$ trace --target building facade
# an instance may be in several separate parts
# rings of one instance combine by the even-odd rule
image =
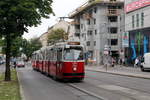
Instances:
[[[46,46],[47,46],[47,40],[48,32],[46,32],[42,34],[39,38],[40,41],[43,47]]]
[[[70,27],[70,23],[66,22],[68,21],[63,20],[59,20],[59,22],[52,26],[48,28],[47,32],[43,33],[40,37],[39,40],[41,41],[42,45],[42,46],[46,46],[49,45],[47,41],[48,37],[48,35],[52,32],[50,31],[55,30],[61,28],[62,29],[69,34],[71,33],[69,32],[73,32],[72,31]]]
[[[69,14],[70,18],[74,18],[75,36],[79,37],[80,41],[84,46],[87,53],[88,58],[93,59],[96,63],[97,64],[101,64],[105,55],[106,54],[110,55],[113,57],[117,57],[118,59],[120,50],[122,47],[122,34],[120,34],[124,32],[124,8],[124,4],[123,0],[90,0],[84,4],[71,13]]]
[[[150,0],[125,0],[125,30],[127,34],[128,32],[129,38],[129,44],[127,48],[126,46],[126,51],[125,55],[127,56],[128,60],[133,62],[138,56],[143,56],[144,53],[150,52],[150,21],[149,23],[150,15]]]

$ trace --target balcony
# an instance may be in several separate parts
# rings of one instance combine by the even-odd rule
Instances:
[[[111,51],[118,51],[119,50],[119,46],[118,45],[114,46],[111,45]]]
[[[83,18],[88,20],[89,19],[93,18],[92,17],[92,14],[86,13],[84,15],[83,13]]]
[[[80,35],[80,29],[75,29],[75,33],[79,33]]]
[[[75,25],[79,25],[81,23],[78,21],[71,21],[70,24]]]
[[[118,16],[119,14],[118,9],[108,9],[107,16]]]

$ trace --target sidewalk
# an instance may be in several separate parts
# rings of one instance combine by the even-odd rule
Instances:
[[[115,67],[107,67],[107,68],[103,66],[86,66],[85,70],[86,69],[87,70],[99,72],[108,73],[113,74],[126,76],[140,78],[150,79],[150,72],[146,71],[148,72],[142,72],[140,69],[140,68],[127,67],[118,65],[115,65]]]

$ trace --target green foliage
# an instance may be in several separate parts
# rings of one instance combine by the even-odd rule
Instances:
[[[2,75],[0,72],[0,100],[21,100],[21,98],[19,86],[18,77],[17,79],[17,74],[16,70],[11,70],[11,75],[12,81],[10,82],[5,82],[3,81],[4,77],[4,76],[3,72]]]
[[[41,23],[41,18],[49,18],[49,14],[53,13],[51,6],[52,0],[0,0],[0,37],[4,37],[5,41],[6,62],[6,68],[5,77],[5,81],[9,81],[11,80],[10,73],[10,66],[11,48],[12,48],[11,46],[15,38],[20,37],[24,34],[23,33],[28,31],[27,27],[36,26]],[[14,47],[14,50],[18,50],[18,48],[16,47]]]
[[[16,38],[12,40],[11,44],[12,44],[10,48],[11,48],[11,49],[10,53],[11,57],[17,57],[21,56],[21,51],[22,53],[21,49],[24,47],[24,43],[23,45],[24,41],[28,41],[27,40],[22,38],[23,37],[16,37]],[[2,53],[5,54],[6,52],[6,45],[5,47],[6,43],[3,39],[2,46],[1,44],[2,48]]]
[[[59,28],[60,29],[52,30],[48,36],[48,43],[54,44],[55,43],[62,40],[62,41],[67,40],[68,35],[63,29]]]
[[[27,31],[27,27],[30,26],[36,26],[36,25],[41,23],[41,19],[42,17],[47,18],[49,17],[49,14],[53,13],[51,6],[52,0],[1,0],[0,3],[0,31],[1,35],[7,36],[6,32],[7,33],[11,34],[12,37],[17,36],[15,35],[20,36],[22,35],[24,31]]]
[[[11,50],[11,56],[16,57],[22,56],[21,55],[21,48],[23,47],[23,43],[22,45],[24,39],[20,37],[18,37],[12,41]]]
[[[3,44],[4,43],[1,37],[0,39],[0,53],[2,53],[2,50]]]
[[[23,48],[22,47],[22,52],[28,57],[26,58],[30,58],[33,52],[41,48],[42,46],[42,45],[38,38],[34,38],[29,41],[24,41],[24,45],[25,44]]]
[[[0,46],[3,46],[4,40],[3,42],[2,38],[0,38]]]

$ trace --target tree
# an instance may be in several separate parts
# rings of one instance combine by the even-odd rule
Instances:
[[[0,53],[2,53],[2,48],[4,43],[2,38],[0,38]]]
[[[22,47],[22,51],[27,57],[28,60],[32,55],[33,52],[40,49],[42,46],[42,45],[38,38],[34,38],[29,41],[24,41],[24,46]],[[26,43],[25,44],[25,42],[26,42]]]
[[[53,44],[61,40],[63,41],[68,39],[68,37],[67,39],[68,35],[63,29],[59,28],[60,29],[52,30],[48,36],[48,43]]]
[[[24,47],[23,46],[22,43],[24,39],[21,37],[17,37],[11,41],[11,45],[12,44],[10,48],[10,56],[13,57],[19,57],[21,54],[20,48]],[[2,47],[2,53],[5,54],[6,53],[5,49],[6,51],[6,47],[5,44],[6,46],[6,41],[3,41],[3,44],[1,45]]]
[[[11,80],[10,67],[10,58],[11,44],[13,39],[19,36],[22,36],[24,32],[28,32],[28,31],[27,27],[36,26],[41,23],[41,19],[42,17],[47,18],[49,18],[49,14],[53,13],[51,6],[52,0],[1,0],[0,3],[0,37],[4,37],[4,38],[6,42],[6,66],[5,77],[5,81],[9,81]]]
[[[0,40],[0,47],[3,46],[3,41],[1,37]]]

